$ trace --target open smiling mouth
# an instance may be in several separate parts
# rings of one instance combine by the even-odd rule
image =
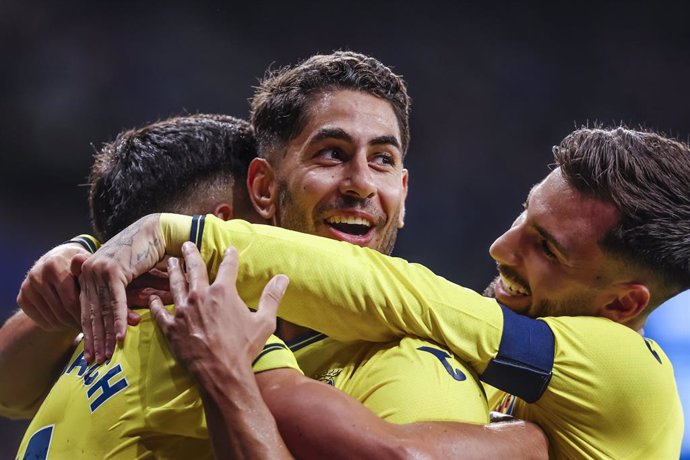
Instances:
[[[522,286],[522,285],[507,278],[501,273],[501,282],[503,287],[510,295],[527,296],[532,295],[528,288]]]
[[[325,220],[328,225],[343,233],[359,236],[362,236],[368,233],[372,229],[372,224],[368,221],[360,217],[346,216],[333,216]]]

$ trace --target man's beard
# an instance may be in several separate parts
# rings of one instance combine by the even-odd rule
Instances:
[[[499,276],[498,276],[494,278],[484,290],[482,294],[482,295],[486,297],[495,298],[495,289],[496,285],[500,278]]]
[[[380,233],[378,242],[375,247],[370,248],[389,256],[393,250],[397,237],[398,227],[385,228],[387,223],[399,221],[400,209],[388,221],[383,213],[374,209],[366,199],[345,196],[341,196],[336,202],[315,210],[315,214],[319,215],[327,209],[358,208],[370,213],[376,220],[373,224],[379,229],[386,230],[386,233]],[[283,181],[278,181],[278,205],[277,214],[279,218],[277,223],[280,227],[309,234],[316,234],[316,228],[312,218],[306,214],[300,206],[296,204],[288,190],[287,184]]]
[[[532,304],[524,311],[515,311],[518,313],[524,314],[530,317],[561,316],[592,316],[589,306],[593,299],[591,295],[586,294],[572,297],[564,300],[556,301],[549,299],[543,299],[537,304]],[[496,299],[495,289],[496,291],[496,286],[500,279],[500,276],[496,276],[484,290],[482,296]],[[506,305],[507,308],[513,309]]]

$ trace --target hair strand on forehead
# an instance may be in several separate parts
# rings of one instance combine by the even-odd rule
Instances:
[[[311,103],[317,95],[332,91],[343,90],[360,91],[382,99],[390,103],[399,125],[403,155],[406,151],[410,141],[409,126],[410,100],[404,80],[390,69],[372,57],[348,51],[337,51],[328,55],[315,55],[295,65],[268,71],[255,90],[255,94],[251,101],[251,120],[257,136],[259,154],[266,157],[279,150],[283,149],[290,140],[299,134],[307,122]]]

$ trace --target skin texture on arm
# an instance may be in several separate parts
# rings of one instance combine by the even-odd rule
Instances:
[[[189,287],[177,259],[169,259],[170,282],[175,304],[175,314],[168,313],[158,297],[152,297],[151,310],[179,362],[186,367],[198,385],[204,406],[209,432],[217,458],[257,459],[292,458],[279,433],[275,422],[262,398],[254,378],[252,362],[275,328],[277,307],[288,283],[287,277],[277,276],[269,282],[259,302],[258,313],[251,312],[239,298],[235,286],[238,265],[237,252],[233,248],[229,249],[219,269],[216,281],[210,286],[205,266],[192,243],[186,243],[183,247],[189,280]]]
[[[31,268],[21,286],[16,302],[23,310],[15,313],[0,329],[0,375],[13,377],[0,379],[0,413],[6,417],[30,418],[54,382],[72,350],[79,331],[79,307],[77,282],[70,270],[71,259],[76,255],[89,253],[76,242],[57,246],[41,257]]]
[[[16,303],[23,309],[7,321],[0,330],[0,374],[13,377],[0,380],[0,414],[9,417],[30,417],[48,392],[73,349],[80,327],[79,290],[76,277],[71,270],[72,261],[76,258],[86,258],[91,254],[78,243],[66,243],[53,248],[37,260],[28,273],[20,288]],[[134,299],[142,293],[128,290],[129,304],[135,304]],[[128,322],[132,324],[138,323],[138,315],[128,312]],[[152,279],[140,280],[149,286]],[[148,289],[152,292],[162,293],[156,289]]]
[[[79,273],[81,317],[81,324],[84,335],[84,357],[89,363],[95,358],[100,364],[112,356],[116,341],[122,342],[125,336],[128,316],[126,286],[135,278],[153,268],[165,256],[165,249],[158,226],[160,214],[152,214],[140,219],[113,237],[94,254],[72,270]],[[179,245],[176,252],[170,247],[170,255],[179,255]]]
[[[285,288],[272,281],[264,289],[257,313],[250,313],[236,291],[237,252],[233,249],[226,253],[214,283],[209,287],[206,267],[193,243],[185,243],[183,249],[190,285],[188,289],[176,259],[171,259],[170,276],[177,307],[174,316],[166,311],[158,300],[152,301],[152,310],[180,362],[186,366],[199,385],[216,453],[233,453],[239,458],[276,458],[283,454],[283,442],[276,430],[276,423],[287,445],[296,457],[308,459],[368,458],[377,459],[417,458],[496,458],[504,455],[513,458],[547,458],[546,438],[535,425],[520,421],[486,426],[437,422],[397,425],[384,421],[351,397],[332,387],[304,376],[293,369],[273,369],[253,375],[250,361],[275,325],[275,312]],[[257,383],[262,395],[258,399]]]
[[[13,418],[30,418],[50,389],[72,351],[77,333],[74,329],[64,329],[52,331],[45,331],[23,312],[18,310],[0,329],[0,375],[6,376],[0,379],[0,415]]]
[[[344,393],[324,383],[309,379],[294,371],[280,369],[257,374],[256,378],[265,401],[275,418],[283,438],[293,454],[300,458],[315,458],[345,459],[356,458],[387,459],[428,459],[451,458],[492,459],[499,458],[548,459],[548,442],[542,431],[534,424],[521,421],[515,421],[486,425],[474,425],[451,422],[424,422],[401,425],[386,422]]]

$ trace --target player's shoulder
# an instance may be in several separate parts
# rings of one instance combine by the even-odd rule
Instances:
[[[548,324],[554,335],[555,341],[555,360],[562,367],[580,368],[580,373],[589,369],[601,377],[622,378],[637,381],[636,387],[648,387],[660,390],[666,387],[675,386],[672,364],[662,349],[655,341],[644,337],[636,331],[628,327],[600,317],[559,317],[542,319]]]

